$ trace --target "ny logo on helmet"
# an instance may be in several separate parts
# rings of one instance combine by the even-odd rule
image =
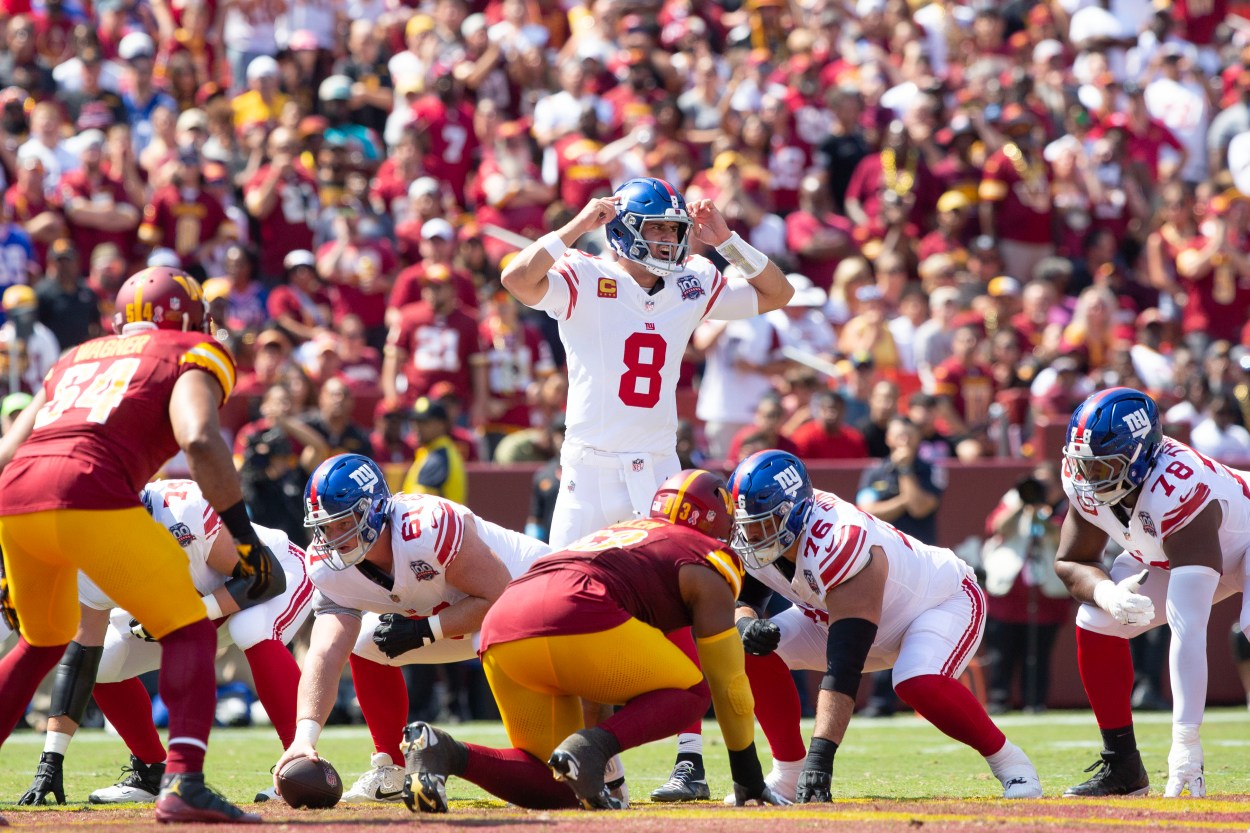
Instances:
[[[774,476],[774,480],[783,491],[793,498],[802,484],[802,479],[795,468],[793,466],[789,466]]]
[[[363,490],[372,494],[379,481],[376,475],[368,465],[363,465],[349,474],[350,478]]]
[[[1151,429],[1150,422],[1145,410],[1140,408],[1125,415],[1123,419],[1131,434],[1135,439],[1139,439],[1149,434]]]

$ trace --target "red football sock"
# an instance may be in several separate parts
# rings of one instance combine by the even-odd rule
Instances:
[[[1131,704],[1134,673],[1130,647],[1127,639],[1100,634],[1077,627],[1076,632],[1079,671],[1084,688],[1100,729],[1116,729],[1131,726],[1133,722]]]
[[[166,752],[152,717],[149,695],[137,676],[120,682],[96,684],[93,694],[100,710],[117,731],[131,753],[145,763],[151,765],[165,760]]]
[[[746,655],[746,669],[754,701],[755,716],[769,743],[772,756],[775,760],[790,762],[803,760],[806,754],[801,727],[801,702],[789,669],[781,658],[774,653],[766,656]]]
[[[465,743],[469,753],[466,771],[460,776],[495,796],[519,807],[531,809],[566,809],[580,806],[573,792],[564,784],[553,779],[551,770],[542,762],[525,751],[516,748],[496,749]]]
[[[174,631],[161,639],[162,657],[158,689],[169,710],[169,744],[166,773],[202,772],[209,734],[213,723],[216,701],[215,658],[218,632],[209,620],[202,619]]]
[[[68,644],[40,647],[30,645],[23,636],[8,654],[0,659],[0,745],[11,734],[45,676],[58,664]]]
[[[258,697],[274,727],[285,749],[293,742],[296,720],[296,705],[300,675],[300,670],[294,658],[283,644],[278,639],[267,639],[244,651],[252,673]]]
[[[989,717],[984,707],[968,689],[956,679],[940,675],[932,674],[912,678],[897,684],[895,690],[899,697],[944,734],[973,748],[983,756],[989,756],[1002,749],[1007,739]]]
[[[682,651],[697,667],[701,667],[692,628],[683,628],[667,635],[668,639]],[[690,724],[680,729],[680,734],[692,734],[699,735],[702,731],[702,719],[706,712],[706,705],[704,710],[697,715]]]
[[[408,695],[401,668],[384,665],[352,654],[350,660],[353,681],[361,710],[375,746],[375,751],[387,753],[395,765],[402,765],[403,755],[399,747],[408,714]]]
[[[661,689],[640,695],[631,700],[611,717],[600,723],[600,727],[612,733],[621,745],[622,750],[639,746],[649,742],[666,738],[678,733],[694,719],[699,718],[706,712],[710,701],[710,694],[706,682],[702,682],[687,690]]]

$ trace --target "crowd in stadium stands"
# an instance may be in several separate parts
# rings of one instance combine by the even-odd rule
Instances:
[[[808,460],[885,455],[888,416],[901,411],[921,426],[920,452],[929,462],[1026,453],[1040,417],[1063,421],[1089,391],[1115,383],[1150,391],[1197,448],[1236,466],[1250,458],[1250,201],[1234,184],[1250,160],[1250,23],[1224,0],[587,0],[1,0],[0,7],[0,167],[4,180],[0,280],[5,316],[0,391],[29,394],[59,351],[110,328],[118,284],[142,264],[176,264],[197,275],[244,373],[223,414],[257,515],[304,540],[297,498],[310,467],[331,453],[362,450],[383,464],[410,465],[430,443],[452,443],[465,461],[548,461],[556,451],[567,387],[553,321],[519,305],[497,280],[520,238],[535,239],[632,176],[661,176],[691,199],[711,198],[743,237],[784,267],[798,289],[791,307],[751,321],[705,323],[688,353],[681,395],[686,462],[730,465],[755,448],[788,447]],[[463,490],[463,475],[409,477],[416,488]]]

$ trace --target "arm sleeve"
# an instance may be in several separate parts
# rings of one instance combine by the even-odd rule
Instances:
[[[695,640],[700,663],[710,687],[716,716],[728,749],[732,752],[744,749],[754,742],[754,702],[745,668],[745,655],[737,628],[730,628],[714,636]]]
[[[713,288],[714,295],[709,301],[705,317],[721,320],[732,320],[750,318],[758,315],[758,294],[746,281],[730,280],[718,275],[719,281]]]
[[[1214,596],[1220,580],[1220,574],[1207,566],[1189,565],[1172,569],[1169,579],[1166,606],[1167,621],[1172,630],[1169,654],[1169,667],[1174,705],[1174,723],[1197,724],[1202,723],[1207,691],[1208,675],[1206,644],[1209,618]]]

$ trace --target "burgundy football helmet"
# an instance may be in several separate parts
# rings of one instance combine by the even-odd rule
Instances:
[[[118,292],[115,303],[114,330],[120,334],[125,325],[149,321],[159,329],[210,332],[210,320],[201,287],[197,280],[181,270],[160,266],[146,268],[127,279]]]
[[[723,478],[705,470],[697,469],[687,469],[667,479],[655,493],[651,509],[651,517],[690,527],[728,545],[733,526],[734,513],[731,498]]]

